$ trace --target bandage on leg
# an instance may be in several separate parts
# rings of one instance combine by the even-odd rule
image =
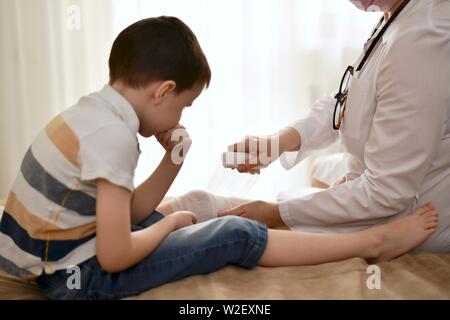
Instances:
[[[191,211],[197,215],[199,223],[218,217],[217,214],[219,211],[231,209],[241,204],[248,202],[249,200],[239,198],[218,196],[201,190],[195,190],[178,197],[176,197],[168,201],[164,204],[165,208],[170,207],[172,212],[181,211]]]

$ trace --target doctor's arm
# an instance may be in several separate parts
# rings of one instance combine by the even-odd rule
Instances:
[[[287,225],[312,225],[343,224],[392,216],[406,208],[416,196],[435,155],[442,136],[450,104],[450,66],[446,61],[446,50],[436,50],[433,37],[414,36],[410,34],[404,36],[390,48],[377,76],[377,110],[374,116],[372,127],[365,149],[364,156],[367,169],[359,178],[333,188],[305,197],[279,203],[278,207],[280,216]],[[409,49],[414,42],[414,50]]]
[[[332,122],[334,110],[336,102],[334,95],[330,95],[315,102],[307,118],[295,122],[280,132],[280,139],[281,153],[280,162],[285,169],[290,169],[309,156],[312,151],[323,149],[331,145],[337,141],[340,133],[332,128]],[[288,137],[286,133],[295,131],[300,138],[300,144],[293,148],[293,144],[282,143],[290,140],[287,138],[283,138],[283,132]],[[287,145],[289,147],[283,147]]]
[[[279,155],[281,163],[285,169],[290,169],[310,155],[312,151],[328,147],[337,141],[340,133],[332,128],[332,119],[336,101],[333,94],[315,102],[308,116],[304,119],[295,122],[274,134],[267,136],[248,136],[238,143],[234,144],[229,147],[229,151],[242,151],[249,152],[249,145],[255,144],[267,141],[268,148],[272,162],[276,160]],[[259,173],[259,169],[255,170],[260,165],[247,165],[240,165],[237,169],[241,172]],[[279,138],[279,152],[275,154],[271,144],[272,138]],[[261,157],[261,148],[257,152]]]
[[[340,133],[332,128],[332,118],[336,101],[333,94],[317,101],[314,105],[307,118],[296,122],[278,132],[274,135],[263,138],[269,139],[275,135],[279,138],[280,156],[281,163],[286,169],[290,169],[310,155],[312,151],[321,149],[331,145],[337,141]],[[265,223],[271,228],[285,227],[286,225],[280,216],[279,207],[277,203],[261,201],[251,201],[230,209],[219,212],[218,216],[236,215]],[[261,137],[246,137],[242,142],[233,145],[229,147],[230,151],[244,150],[249,153],[249,139],[258,139]],[[254,170],[251,165],[245,165],[238,167],[239,172],[259,173],[259,169]]]

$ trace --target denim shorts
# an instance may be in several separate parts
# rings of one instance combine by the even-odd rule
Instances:
[[[42,275],[35,281],[49,299],[118,299],[135,295],[169,282],[193,275],[206,274],[216,271],[228,264],[232,264],[248,269],[255,267],[265,250],[267,242],[267,225],[258,222],[235,216],[228,216],[221,218],[213,219],[199,224],[179,229],[169,234],[152,253],[136,265],[118,273],[110,273],[103,271],[96,257],[90,259],[80,264],[80,275],[79,288],[69,289],[68,283],[72,274],[65,270],[61,270],[51,275]],[[164,216],[156,211],[140,224],[132,227],[133,231],[141,230],[161,220]]]

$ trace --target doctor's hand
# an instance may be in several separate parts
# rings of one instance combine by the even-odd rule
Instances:
[[[281,219],[277,203],[273,203],[262,201],[250,201],[252,202],[245,203],[234,208],[227,210],[223,210],[218,213],[218,217],[222,217],[230,215],[239,216],[249,219],[261,222],[265,224],[270,228],[274,228],[285,227],[283,220]]]
[[[328,188],[330,189],[337,186],[341,185],[347,182],[348,180],[346,176],[344,176],[338,180]]]
[[[275,135],[261,136],[246,136],[243,140],[228,147],[228,152],[244,152],[249,154],[251,158],[256,157],[256,161],[248,161],[244,164],[237,165],[233,170],[236,169],[241,173],[260,174],[260,170],[265,168],[278,159],[280,155],[278,135],[274,134]]]

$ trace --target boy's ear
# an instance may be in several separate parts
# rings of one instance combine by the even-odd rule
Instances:
[[[176,85],[175,81],[171,80],[169,80],[160,83],[154,92],[154,99],[155,104],[158,104],[165,100],[169,94],[175,91]]]

